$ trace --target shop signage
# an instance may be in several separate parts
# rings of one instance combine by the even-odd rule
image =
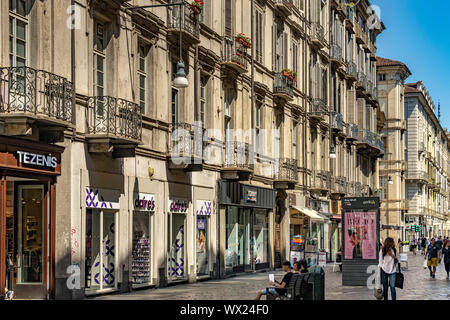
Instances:
[[[325,267],[326,265],[326,252],[319,252],[319,258],[318,265],[321,267]]]
[[[155,197],[153,194],[141,193],[134,193],[134,206],[135,210],[150,211],[155,211]]]
[[[197,229],[200,230],[206,230],[206,219],[204,218],[202,219],[197,219]]]
[[[99,209],[109,209],[120,210],[120,200],[119,202],[120,195],[120,191],[115,190],[101,189],[86,187],[85,192],[86,197],[85,200],[86,208]]]
[[[343,198],[342,201],[342,208],[351,210],[354,209],[378,209],[380,206],[380,202],[379,197],[362,197],[358,198]]]
[[[57,158],[53,156],[50,154],[46,155],[31,153],[32,152],[17,151],[18,157],[18,162],[22,164],[34,165],[37,166],[55,168],[57,167]]]
[[[169,199],[168,208],[169,208],[169,212],[174,213],[183,213],[183,214],[187,213],[189,205],[189,202],[186,200],[173,199]]]
[[[247,202],[249,202],[256,203],[257,201],[257,191],[247,190]]]
[[[344,258],[347,260],[361,259],[368,260],[376,259],[377,241],[376,225],[377,213],[375,212],[345,212],[344,217],[344,252],[345,250]]]
[[[212,202],[210,201],[201,200],[197,200],[197,206],[196,215],[200,215],[209,216],[212,214]]]

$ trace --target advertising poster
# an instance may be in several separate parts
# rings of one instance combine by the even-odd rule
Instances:
[[[355,259],[362,259],[369,260],[376,259],[376,245],[377,241],[376,232],[376,212],[348,212],[345,214],[344,229],[345,254],[344,258],[348,260]]]

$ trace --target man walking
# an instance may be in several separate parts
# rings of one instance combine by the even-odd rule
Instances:
[[[421,254],[424,255],[425,253],[426,248],[427,240],[425,236],[423,236],[421,242],[421,250],[422,248]]]
[[[440,258],[441,253],[438,247],[434,238],[432,238],[431,241],[430,245],[428,246],[426,251],[425,258],[426,259],[428,260],[427,264],[428,268],[430,271],[430,277],[435,278],[436,269]]]
[[[442,238],[443,237],[439,236],[436,242],[437,247],[438,245],[439,250],[442,250],[443,246],[443,243]]]

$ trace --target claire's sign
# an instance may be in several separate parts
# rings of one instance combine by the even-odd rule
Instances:
[[[169,199],[168,208],[169,208],[169,212],[174,213],[181,213],[186,214],[188,210],[189,204],[190,203],[186,200],[174,199]]]
[[[155,197],[153,194],[139,193],[135,193],[133,198],[134,200],[134,206],[135,210],[150,211],[154,211],[155,209]]]

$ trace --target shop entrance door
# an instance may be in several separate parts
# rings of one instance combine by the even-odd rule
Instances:
[[[8,226],[10,227],[7,244],[7,250],[15,264],[15,270],[10,275],[15,298],[22,299],[47,299],[47,272],[48,268],[47,249],[47,217],[46,212],[48,207],[46,203],[48,199],[46,195],[46,191],[43,184],[19,184],[19,182],[8,181],[7,196],[15,198],[14,212],[9,220]],[[12,204],[7,198],[7,207]]]
[[[185,243],[186,243],[185,228],[186,216],[183,214],[179,214],[173,213],[169,214],[168,227],[168,277],[169,281],[175,281],[186,280],[187,276],[186,271],[186,266]]]
[[[254,242],[253,235],[253,215],[251,209],[243,209],[241,215],[244,232],[243,231],[244,240],[242,241],[244,250],[244,272],[250,272],[254,270],[254,265],[253,242]]]

